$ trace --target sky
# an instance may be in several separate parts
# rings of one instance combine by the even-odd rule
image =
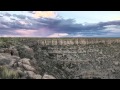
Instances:
[[[0,11],[0,37],[120,37],[120,11]]]

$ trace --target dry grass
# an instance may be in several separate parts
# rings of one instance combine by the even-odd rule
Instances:
[[[4,66],[1,66],[0,69],[0,78],[3,79],[18,79],[19,78],[19,74],[15,71],[14,70],[10,70],[10,69]]]

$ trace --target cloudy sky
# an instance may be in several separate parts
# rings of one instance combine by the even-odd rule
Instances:
[[[0,36],[3,37],[120,37],[120,11],[0,11]]]

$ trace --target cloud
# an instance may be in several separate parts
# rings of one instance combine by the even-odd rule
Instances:
[[[26,22],[21,20],[20,22],[19,20],[20,23],[24,25],[29,24]]]
[[[24,36],[18,35],[14,35],[8,34],[6,35],[0,35],[0,37],[22,37]]]
[[[15,30],[15,33],[23,35],[32,35],[37,31],[35,30]]]
[[[10,17],[11,15],[12,14],[6,13],[3,15]]]
[[[24,15],[20,15],[14,14],[11,16],[16,17],[20,19],[25,19],[27,17]]]
[[[90,37],[99,36],[97,37],[106,36],[120,36],[120,21],[113,21],[103,22],[92,24],[86,24],[84,25],[80,23],[75,23],[77,22],[73,19],[67,19],[59,18],[55,18],[56,16],[55,12],[49,11],[30,11],[31,15],[33,15],[34,16],[26,15],[22,15],[10,14],[9,16],[9,12],[6,16],[6,14],[0,14],[3,17],[0,17],[0,35],[3,36],[20,36],[43,37]],[[11,19],[9,20],[5,19],[7,18]]]
[[[54,34],[47,36],[50,37],[61,37],[68,36],[68,34],[66,33],[54,33]]]
[[[103,30],[108,31],[112,33],[120,33],[120,25],[109,25],[105,26],[107,28]]]
[[[118,17],[119,16],[110,18],[110,21],[116,20],[120,20],[120,16]]]
[[[33,17],[38,18],[42,17],[43,18],[54,18],[58,15],[53,11],[33,11],[35,12],[31,12],[33,13]]]

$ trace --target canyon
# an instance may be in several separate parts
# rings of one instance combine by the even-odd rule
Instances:
[[[0,38],[0,58],[1,56],[0,62],[0,66],[5,66],[15,70],[18,72],[18,68],[23,72],[23,76],[18,78],[22,78],[29,79],[29,78],[36,79],[43,79],[46,77],[49,79],[119,79],[120,77],[120,38]],[[2,55],[6,58],[9,58],[5,54],[10,54],[8,55],[14,63],[11,67],[9,62],[8,66],[7,63],[3,64],[3,60],[7,62],[6,59],[2,59]],[[21,65],[17,64],[24,60],[28,62],[29,60],[30,62],[29,66],[23,64]],[[19,57],[19,60],[13,60],[13,57]],[[29,71],[28,68],[32,68],[32,72]]]

